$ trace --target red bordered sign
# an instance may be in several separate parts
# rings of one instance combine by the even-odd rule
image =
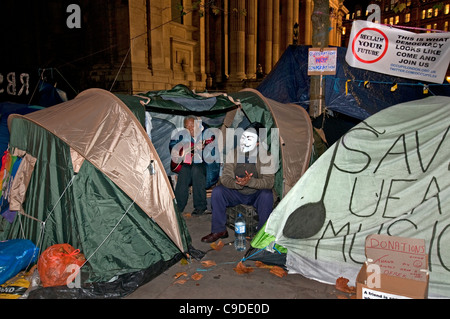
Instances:
[[[383,58],[387,51],[388,47],[388,39],[386,35],[381,31],[375,28],[362,28],[357,34],[354,38],[352,44],[352,50],[353,54],[357,60],[363,63],[374,63],[378,61]]]

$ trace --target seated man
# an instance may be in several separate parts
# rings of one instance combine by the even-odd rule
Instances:
[[[273,201],[274,201],[272,189],[274,185],[274,173],[267,172],[264,168],[270,165],[271,161],[266,161],[262,163],[258,155],[259,137],[259,130],[263,126],[259,123],[251,123],[243,133],[240,140],[240,147],[235,149],[233,161],[227,160],[224,165],[222,175],[220,178],[220,184],[213,189],[211,197],[212,217],[211,233],[200,240],[203,242],[211,243],[221,238],[228,238],[228,233],[226,227],[226,208],[240,204],[251,205],[255,207],[259,216],[258,230],[262,227],[267,220],[273,208]]]

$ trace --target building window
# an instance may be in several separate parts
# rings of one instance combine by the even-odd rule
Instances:
[[[183,0],[171,0],[171,7],[172,21],[177,22],[183,24]]]
[[[345,35],[346,33],[346,27],[342,27],[342,35]]]
[[[406,13],[405,16],[405,23],[409,23],[410,21],[410,13]]]
[[[386,17],[384,20],[384,24],[387,25],[388,23],[388,21]]]
[[[431,8],[427,10],[427,18],[431,18],[433,15],[433,9]]]
[[[395,24],[399,24],[399,16],[397,16],[399,15],[395,16]]]
[[[394,24],[394,17],[390,17],[389,20],[389,24],[392,25]]]
[[[411,0],[407,0],[406,3],[407,6],[411,6]]]
[[[426,10],[422,10],[422,12],[421,19],[425,19],[426,17]]]
[[[449,23],[450,22],[446,21],[444,23],[444,31],[448,31],[449,30],[448,25],[449,27]]]
[[[437,17],[439,13],[439,9],[437,8],[435,8],[434,11],[434,16]]]
[[[450,10],[450,4],[446,4],[445,7],[445,12],[444,10],[445,14],[449,14]]]

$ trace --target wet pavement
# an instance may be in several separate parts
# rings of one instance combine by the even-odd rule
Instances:
[[[206,253],[200,261],[193,258],[189,260],[182,260],[148,283],[140,287],[125,299],[209,299],[250,299],[254,300],[271,299],[335,299],[346,295],[335,289],[334,285],[326,284],[306,278],[298,274],[287,274],[283,276],[277,275],[271,272],[272,268],[257,267],[257,261],[245,259],[243,264],[250,273],[238,273],[235,269],[240,261],[244,258],[246,251],[240,252],[236,251],[233,244],[234,238],[234,230],[228,229],[229,237],[221,240],[224,245],[220,250],[212,248],[211,244],[201,242],[201,238],[210,233],[211,214],[196,216],[184,213],[184,217],[192,239],[192,246],[196,249]],[[184,212],[192,212],[192,207],[190,202]],[[246,248],[250,248],[249,241]]]

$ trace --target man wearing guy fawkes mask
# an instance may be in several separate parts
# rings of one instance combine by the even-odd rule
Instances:
[[[211,233],[200,240],[203,242],[211,243],[221,238],[228,238],[228,233],[226,227],[226,208],[235,206],[240,204],[251,205],[255,207],[259,217],[258,230],[262,227],[267,220],[273,208],[273,201],[274,199],[272,190],[275,178],[274,173],[268,173],[269,170],[263,168],[270,165],[270,160],[262,163],[258,155],[260,129],[265,128],[259,123],[256,122],[249,125],[242,134],[239,145],[234,152],[234,156],[232,161],[226,160],[220,180],[220,184],[213,189],[211,197],[212,218]]]

